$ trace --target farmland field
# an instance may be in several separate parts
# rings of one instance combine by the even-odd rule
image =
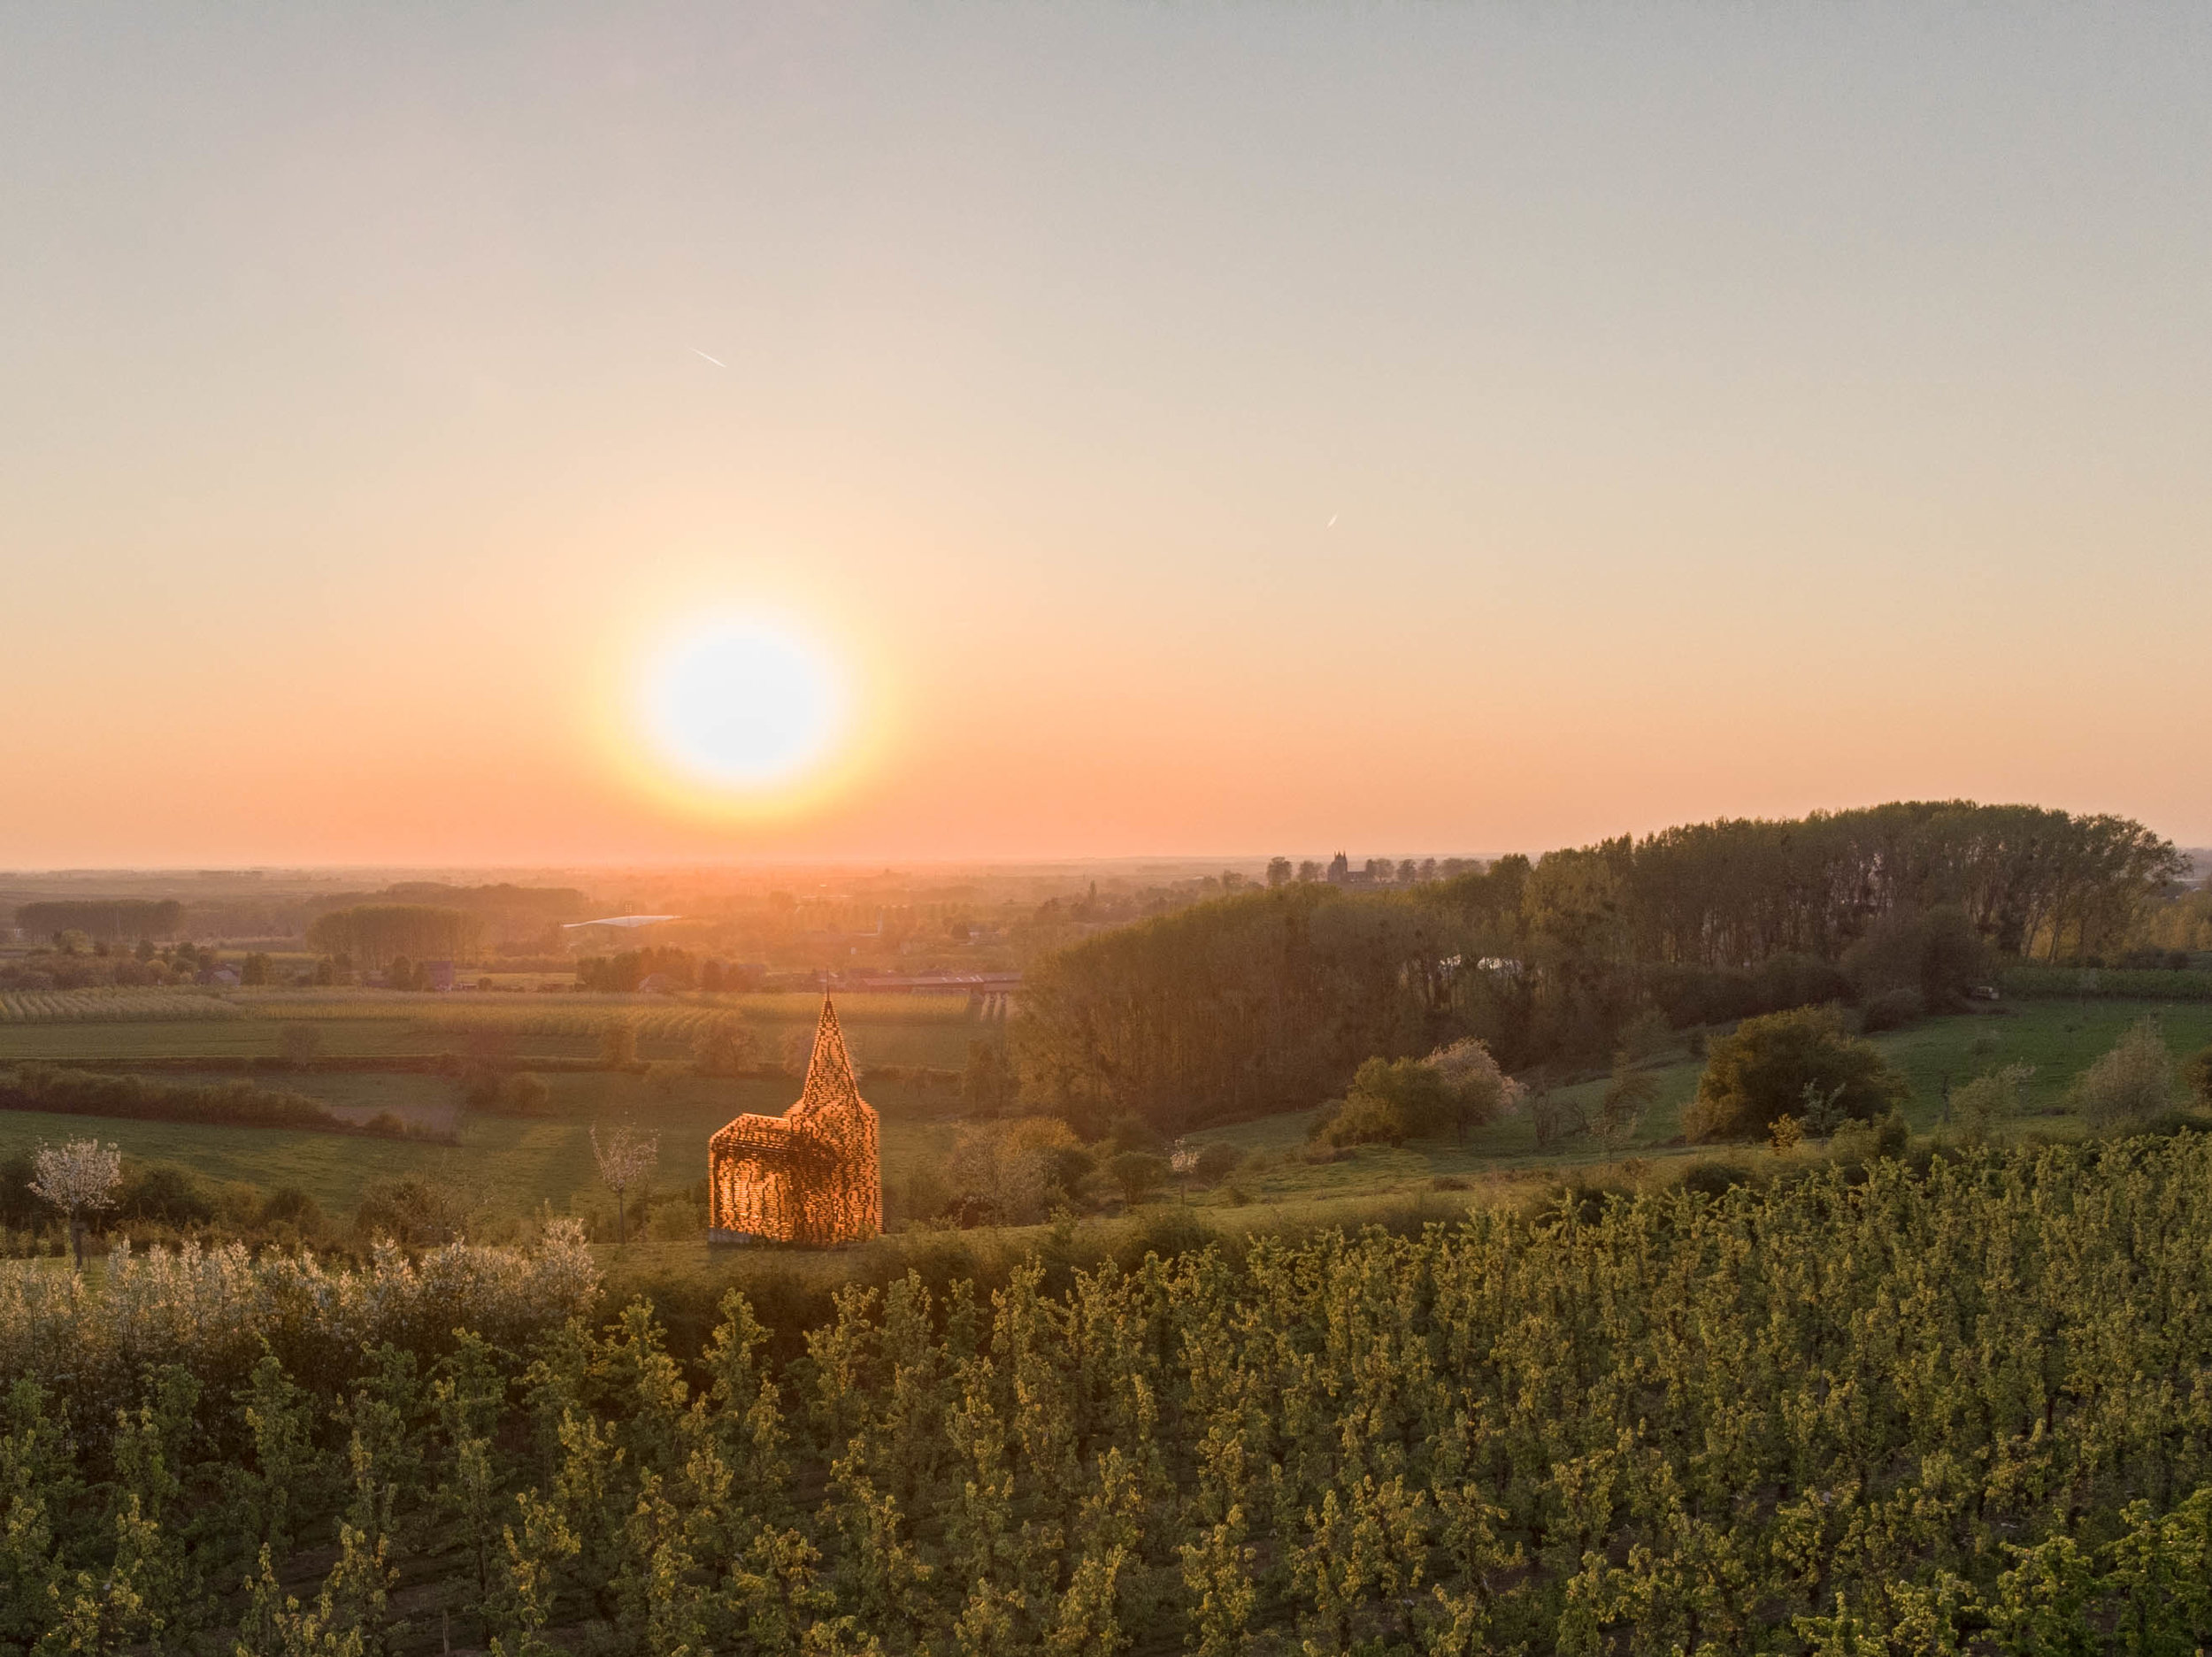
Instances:
[[[471,1113],[457,1146],[337,1139],[311,1133],[129,1122],[104,1132],[133,1156],[173,1161],[213,1179],[301,1187],[333,1216],[349,1216],[373,1180],[420,1172],[465,1190],[486,1216],[513,1216],[600,1201],[587,1133],[592,1123],[629,1117],[662,1132],[658,1188],[687,1187],[704,1175],[706,1137],[739,1110],[781,1112],[797,1093],[790,1078],[710,1078],[681,1070],[647,1077],[600,1070],[545,1072],[549,1113],[526,1120]],[[640,1043],[645,1058],[683,1057],[680,1021],[741,1010],[765,1058],[809,1031],[818,1003],[808,996],[749,997],[669,1005],[666,998],[597,997],[455,999],[330,991],[242,993],[229,1019],[0,1025],[0,1061],[30,1057],[115,1060],[274,1055],[286,1024],[313,1023],[328,1056],[365,1057],[458,1051],[468,1030],[493,1025],[512,1033],[517,1056],[589,1058],[607,1021],[624,1016],[658,1032]],[[1366,1147],[1333,1159],[1308,1156],[1310,1109],[1199,1131],[1195,1139],[1225,1140],[1247,1155],[1233,1178],[1189,1200],[1243,1224],[1292,1224],[1340,1204],[1386,1199],[1438,1201],[1436,1181],[1506,1188],[1605,1160],[1586,1139],[1540,1148],[1529,1111],[1472,1131],[1464,1144]],[[2140,1016],[2155,1016],[2177,1057],[2212,1043],[2212,1003],[2032,1001],[1925,1023],[1874,1039],[1913,1085],[1906,1113],[1916,1132],[1940,1129],[1943,1090],[1995,1065],[2032,1064],[2025,1117],[2006,1132],[2075,1132],[2063,1097],[2071,1079]],[[979,1027],[960,1001],[853,997],[839,1005],[854,1047],[866,1064],[958,1067]],[[458,1082],[442,1075],[286,1070],[281,1083],[357,1121],[388,1111],[434,1133],[451,1131],[462,1095]],[[926,1091],[883,1078],[868,1090],[884,1118],[887,1183],[895,1216],[906,1174],[949,1142],[960,1102],[943,1082]],[[1661,1172],[1673,1161],[1715,1153],[1680,1143],[1680,1111],[1694,1093],[1701,1064],[1678,1048],[1651,1064],[1658,1094],[1633,1140],[1610,1161],[1638,1157]],[[84,1128],[84,1119],[0,1114],[0,1154]],[[1559,1089],[1557,1096],[1594,1108],[1601,1078]]]
[[[796,1098],[797,1083],[787,1078],[728,1080],[683,1076],[666,1090],[634,1075],[594,1072],[548,1075],[551,1114],[528,1118],[471,1116],[457,1145],[351,1138],[324,1133],[135,1121],[109,1122],[31,1112],[0,1112],[0,1158],[39,1142],[96,1133],[120,1145],[127,1155],[173,1162],[213,1180],[300,1187],[332,1215],[349,1217],[373,1181],[422,1174],[465,1193],[488,1217],[518,1217],[550,1202],[558,1213],[598,1197],[588,1131],[592,1124],[626,1117],[660,1134],[660,1160],[652,1183],[662,1191],[690,1185],[706,1175],[706,1139],[733,1116],[745,1110],[780,1113]],[[305,1075],[286,1084],[361,1117],[384,1109],[434,1125],[451,1122],[458,1085],[436,1076]],[[927,1099],[918,1100],[903,1085],[882,1085],[870,1089],[883,1116],[885,1172],[894,1191],[910,1161],[949,1132]]]
[[[0,991],[0,1026],[94,1023],[107,1024],[236,1019],[246,1016],[245,1010],[210,991],[171,988],[162,989],[127,988],[31,991]]]
[[[810,994],[705,997],[484,994],[438,996],[377,991],[239,991],[222,997],[198,991],[17,992],[5,999],[31,1005],[23,1015],[0,1020],[0,1061],[273,1056],[280,1052],[284,1027],[306,1023],[319,1030],[323,1054],[338,1057],[426,1055],[464,1050],[473,1033],[495,1034],[519,1055],[580,1058],[595,1055],[609,1026],[626,1023],[637,1032],[641,1055],[649,1059],[686,1057],[693,1039],[733,1014],[752,1030],[764,1058],[776,1059],[793,1032],[810,1032],[820,1002]],[[857,1059],[865,1065],[960,1067],[971,1039],[983,1032],[963,997],[854,996],[839,1001],[841,1017]]]

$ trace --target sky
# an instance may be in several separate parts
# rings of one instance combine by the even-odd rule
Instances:
[[[7,7],[0,33],[0,867],[620,861],[1528,851],[1690,820],[1954,795],[2127,813],[2186,844],[2212,844],[2212,11],[2184,5],[783,4]],[[787,638],[835,682],[836,727],[810,767],[745,791],[686,770],[649,710],[700,628]]]

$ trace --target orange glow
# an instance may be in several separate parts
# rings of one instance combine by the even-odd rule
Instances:
[[[2212,658],[2202,641],[2212,512],[2204,235],[2206,54],[2148,14],[1755,9],[1690,28],[1662,8],[953,8],[959,16],[772,3],[725,9],[323,8],[226,33],[153,7],[124,30],[73,7],[0,39],[9,320],[0,359],[0,869],[339,865],[534,868],[780,859],[833,863],[1528,852],[1687,820],[1956,794],[2130,815],[2189,845],[2212,844]],[[819,759],[731,788],[672,763],[639,721],[640,685],[684,629],[719,616],[785,626],[832,664],[848,717]]]

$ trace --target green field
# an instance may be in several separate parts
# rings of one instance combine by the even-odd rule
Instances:
[[[775,1059],[791,1036],[810,1033],[819,1009],[819,998],[806,994],[712,996],[459,993],[449,995],[327,989],[235,991],[219,998],[207,993],[169,990],[106,990],[12,996],[19,1010],[0,1017],[0,1061],[275,1056],[288,1024],[313,1024],[321,1033],[323,1054],[337,1057],[425,1055],[464,1051],[473,1035],[492,1034],[523,1056],[588,1057],[596,1054],[606,1028],[619,1022],[634,1027],[645,1059],[687,1056],[693,1037],[734,1013],[752,1030],[764,1058]],[[985,1032],[962,997],[857,995],[840,1001],[841,1018],[856,1057],[863,1065],[960,1067],[971,1039]]]
[[[100,1119],[28,1112],[0,1113],[0,1156],[36,1143],[96,1132],[133,1156],[174,1162],[214,1180],[301,1188],[333,1216],[349,1216],[372,1182],[409,1174],[427,1176],[458,1192],[488,1218],[519,1217],[550,1203],[557,1213],[611,1202],[598,1186],[588,1138],[591,1124],[628,1119],[661,1135],[656,1185],[663,1191],[689,1186],[707,1174],[707,1138],[733,1116],[746,1110],[780,1114],[795,1100],[798,1084],[787,1078],[732,1080],[682,1076],[665,1088],[630,1074],[550,1074],[551,1115],[525,1119],[472,1115],[457,1145],[357,1138],[326,1133]],[[432,1076],[340,1075],[298,1078],[299,1088],[362,1116],[388,1109],[441,1125],[450,1122],[459,1092],[457,1083]],[[918,1097],[903,1085],[872,1088],[883,1116],[885,1175],[893,1191],[916,1158],[940,1145],[950,1131],[940,1114],[949,1096]]]
[[[550,1113],[527,1120],[467,1113],[457,1145],[349,1138],[309,1132],[119,1121],[96,1126],[131,1156],[173,1161],[212,1179],[303,1188],[333,1217],[349,1217],[374,1180],[423,1174],[462,1192],[488,1220],[608,1206],[596,1181],[588,1134],[592,1124],[629,1118],[661,1132],[658,1189],[687,1188],[705,1175],[707,1136],[738,1111],[781,1112],[798,1091],[788,1077],[716,1079],[672,1070],[648,1077],[603,1071],[547,1072]],[[1465,1144],[1364,1147],[1331,1156],[1309,1150],[1310,1110],[1198,1132],[1194,1139],[1227,1140],[1247,1157],[1220,1187],[1187,1193],[1210,1224],[1259,1227],[1325,1218],[1332,1205],[1396,1200],[1463,1203],[1514,1192],[1575,1167],[1637,1159],[1662,1174],[1671,1161],[1715,1153],[1680,1143],[1679,1120],[1702,1066],[1680,1048],[1652,1062],[1659,1094],[1631,1145],[1609,1159],[1586,1139],[1540,1150],[1528,1110],[1471,1132]],[[2140,1016],[2156,1016],[2177,1057],[2212,1044],[2212,1003],[2037,1001],[1927,1022],[1874,1039],[1912,1084],[1907,1115],[1916,1132],[1941,1129],[1943,1086],[2016,1061],[2034,1066],[2026,1115],[2004,1132],[2076,1132],[2063,1099],[2070,1081]],[[256,997],[245,1016],[219,1021],[0,1024],[0,1061],[26,1057],[128,1058],[274,1053],[283,1024],[313,1018],[328,1054],[344,1056],[453,1051],[465,1024],[442,1002],[426,1015],[420,996]],[[961,1005],[881,1000],[892,1004],[841,1009],[854,1047],[870,1064],[958,1066],[979,1028]],[[448,1076],[292,1071],[265,1080],[319,1098],[356,1121],[388,1110],[436,1133],[452,1131],[462,1088]],[[895,1224],[907,1177],[949,1145],[961,1104],[944,1084],[926,1091],[886,1078],[871,1080],[868,1093],[883,1116],[886,1184]],[[766,1055],[810,1025],[816,1004],[810,997],[737,997]],[[0,1113],[0,1155],[36,1141],[85,1133],[85,1117]],[[516,1037],[520,1054],[583,1057],[597,1050],[595,1035],[525,1032]],[[634,998],[593,998],[562,1016],[626,1016]],[[1559,1092],[1592,1107],[1605,1082],[1594,1078]],[[645,1057],[680,1057],[681,1044],[646,1042]],[[518,1026],[546,1015],[527,1004],[502,1014]]]
[[[2065,1110],[2064,1095],[2076,1077],[2143,1016],[2155,1016],[2177,1060],[2212,1045],[2212,1004],[2107,1001],[2071,1002],[2037,1001],[1991,1011],[1938,1018],[1871,1038],[1912,1085],[1905,1114],[1918,1134],[1940,1131],[1945,1083],[1956,1086],[1994,1067],[2023,1062],[2035,1068],[2026,1092],[2026,1113],[2000,1134],[2078,1131],[2078,1119]],[[1228,1183],[1252,1203],[1296,1212],[1315,1202],[1419,1193],[1440,1177],[1512,1183],[1565,1168],[1611,1161],[1582,1139],[1549,1152],[1537,1147],[1532,1116],[1526,1110],[1471,1132],[1464,1146],[1361,1147],[1335,1161],[1307,1161],[1307,1135],[1316,1112],[1292,1113],[1195,1134],[1198,1139],[1223,1139],[1248,1153],[1248,1162]],[[1713,1155],[1713,1148],[1681,1143],[1680,1114],[1694,1093],[1703,1065],[1683,1052],[1652,1063],[1659,1093],[1623,1155],[1648,1161]],[[1606,1083],[1598,1078],[1557,1091],[1593,1109]],[[1225,1206],[1233,1200],[1226,1190],[1193,1196],[1207,1207]]]

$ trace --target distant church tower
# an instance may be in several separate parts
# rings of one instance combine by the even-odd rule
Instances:
[[[780,1242],[824,1247],[861,1240],[881,1231],[882,1210],[878,1114],[860,1097],[850,1058],[831,1001],[826,995],[801,1098],[782,1117],[741,1114],[713,1135],[710,1142],[710,1240]]]

